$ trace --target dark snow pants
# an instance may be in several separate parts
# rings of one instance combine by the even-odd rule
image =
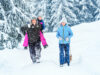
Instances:
[[[60,54],[60,65],[63,65],[65,63],[69,64],[70,62],[69,52],[69,48],[70,44],[59,44]]]
[[[36,62],[37,59],[40,59],[41,55],[41,49],[40,40],[39,42],[33,43],[29,43],[29,46],[30,56],[34,64],[35,61]]]

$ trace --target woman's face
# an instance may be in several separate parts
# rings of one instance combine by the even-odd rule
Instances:
[[[42,17],[38,17],[39,20],[42,20]]]
[[[64,22],[60,23],[64,26],[67,24]]]
[[[33,19],[32,22],[32,24],[36,24],[36,19]]]

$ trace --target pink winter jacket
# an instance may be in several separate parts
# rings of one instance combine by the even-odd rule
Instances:
[[[23,46],[26,47],[28,46],[28,34],[26,32],[24,41]]]
[[[40,39],[41,41],[43,46],[47,45],[47,43],[44,36],[40,30]],[[23,46],[26,47],[28,46],[28,34],[26,32],[24,41]]]
[[[40,32],[40,39],[42,43],[43,46],[47,45],[46,39],[45,38],[41,31]]]

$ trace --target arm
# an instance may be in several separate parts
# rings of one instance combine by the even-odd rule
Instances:
[[[59,28],[58,28],[56,36],[58,39],[60,37],[59,30]]]
[[[21,29],[20,29],[23,34],[24,35],[25,35],[28,29],[28,27],[24,26],[25,27],[21,27]]]
[[[45,25],[43,19],[42,22],[43,23],[42,25],[43,31],[45,29]]]
[[[39,30],[40,31],[42,27],[40,23],[38,26],[40,27],[38,28]]]

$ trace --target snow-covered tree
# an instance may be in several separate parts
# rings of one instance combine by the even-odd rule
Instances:
[[[56,8],[56,2],[58,1],[54,0],[47,0],[46,3],[46,19],[47,31],[50,31],[48,32],[53,31],[54,25],[55,25],[54,22],[56,18],[56,14],[55,13],[57,9]]]
[[[49,32],[56,31],[58,27],[62,21],[65,21],[71,26],[85,22],[91,22],[96,20],[100,20],[100,0],[0,0],[0,32],[2,32],[4,37],[5,35],[9,36],[5,39],[4,38],[7,48],[12,48],[17,47],[17,46],[20,41],[22,37],[22,35],[20,31],[21,27],[27,25],[27,22],[30,22],[33,16],[34,17],[42,16],[44,20],[46,27],[45,31]]]
[[[4,48],[4,44],[3,46],[4,39],[3,34],[0,34],[0,50],[3,50]]]

